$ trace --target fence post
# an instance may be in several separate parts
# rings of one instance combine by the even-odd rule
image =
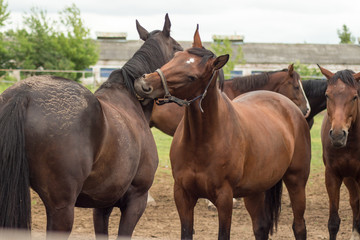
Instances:
[[[12,72],[13,76],[15,77],[17,81],[20,81],[21,79],[21,71],[18,69],[14,69]]]

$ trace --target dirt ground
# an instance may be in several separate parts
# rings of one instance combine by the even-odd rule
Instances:
[[[148,206],[137,226],[133,235],[134,239],[180,239],[180,225],[178,216],[173,198],[173,180],[171,175],[164,169],[158,169],[154,183],[150,191],[156,202],[156,206]],[[307,208],[305,216],[308,234],[308,239],[314,240],[321,239],[328,239],[327,223],[328,217],[328,199],[325,187],[323,170],[316,173],[311,173],[307,188]],[[202,198],[198,203],[195,210],[195,232],[194,239],[217,239],[218,223],[217,212],[213,210],[209,210],[205,202]],[[231,236],[232,239],[254,239],[250,218],[244,207],[243,201],[239,201],[239,206],[233,209]],[[75,213],[75,221],[70,239],[95,239],[92,223],[92,210],[76,208]],[[293,239],[292,227],[292,213],[286,189],[284,186],[282,202],[282,210],[279,223],[278,230],[271,238],[283,240],[288,239]],[[338,239],[350,239],[351,235],[351,230],[352,216],[350,207],[348,203],[348,194],[344,186],[341,188],[341,200],[339,213],[341,218],[341,224]],[[46,219],[44,207],[36,193],[32,192],[32,220],[33,236],[44,236],[46,225]],[[114,209],[110,221],[110,239],[115,239],[116,237],[120,213],[118,209]]]

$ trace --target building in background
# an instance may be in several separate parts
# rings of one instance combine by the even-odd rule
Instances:
[[[288,67],[289,64],[298,62],[316,68],[318,64],[334,72],[343,69],[350,69],[356,72],[360,72],[360,44],[293,44],[271,43],[248,43],[244,42],[244,37],[240,35],[233,35],[228,39],[232,41],[233,51],[232,57],[235,58],[238,47],[242,47],[243,55],[244,53],[245,64],[237,64],[234,69],[233,74],[240,75],[248,75],[265,71],[281,70]],[[114,70],[122,67],[143,44],[143,40],[126,40],[126,33],[98,33],[97,37],[100,47],[100,54],[98,62],[92,68],[94,73],[94,77],[97,82],[102,82],[106,80],[110,73]],[[184,49],[191,47],[192,41],[179,41]],[[210,49],[212,42],[202,42],[205,48]],[[230,36],[214,35],[213,39],[222,39]]]

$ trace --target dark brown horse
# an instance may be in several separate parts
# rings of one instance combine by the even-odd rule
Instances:
[[[289,64],[288,69],[285,69],[278,71],[265,72],[260,74],[233,78],[225,81],[221,87],[228,97],[232,99],[244,93],[257,90],[267,90],[279,93],[291,99],[302,111],[306,116],[309,115],[310,110],[310,106],[307,100],[300,80],[300,76],[294,69],[293,64]],[[150,127],[155,127],[167,134],[173,136],[178,125],[184,114],[185,109],[174,103],[162,105],[154,105],[152,115],[150,121]]]
[[[325,178],[330,207],[329,215],[328,227],[331,240],[335,240],[340,224],[340,219],[338,214],[340,194],[340,188],[343,181],[349,192],[350,198],[350,203],[353,213],[353,234],[351,240],[360,239],[360,157],[360,114],[359,94],[360,84],[360,73],[356,74],[349,70],[338,71],[335,74],[326,69],[320,67],[321,71],[328,80],[328,84],[326,92],[327,104],[327,114],[324,118],[321,132],[321,136],[323,147],[323,158],[325,166]]]
[[[186,105],[185,114],[176,131],[171,147],[170,156],[174,181],[174,196],[181,223],[181,239],[193,239],[194,208],[199,198],[207,198],[217,207],[219,220],[219,239],[229,239],[232,213],[233,197],[245,197],[245,205],[252,218],[253,228],[256,239],[267,239],[277,221],[280,212],[282,183],[284,181],[289,192],[294,215],[293,229],[296,239],[306,239],[306,230],[304,218],[305,204],[305,186],[309,175],[311,151],[309,127],[300,109],[286,97],[269,91],[256,91],[244,94],[232,101],[219,90],[216,78],[217,72],[228,60],[228,55],[216,57],[212,52],[203,48],[198,31],[195,31],[193,48],[175,54],[174,58],[154,73],[145,75],[135,81],[135,89],[140,96],[147,98],[158,98],[163,96],[178,102],[184,101]],[[192,99],[187,101],[176,99],[175,96],[181,99]]]
[[[113,72],[108,79],[94,94],[74,81],[52,76],[35,76],[20,82],[7,89],[0,97],[0,227],[9,228],[30,228],[30,208],[29,185],[38,193],[46,208],[48,231],[61,231],[70,233],[74,219],[74,207],[94,208],[94,225],[96,234],[108,234],[108,220],[113,207],[119,207],[121,211],[121,218],[118,232],[119,236],[131,236],[134,229],[145,208],[149,189],[152,184],[158,163],[156,146],[148,124],[152,108],[152,100],[149,105],[141,105],[134,92],[133,80],[145,73],[153,71],[167,62],[172,58],[175,51],[182,50],[179,44],[170,37],[170,20],[166,14],[163,30],[148,32],[136,20],[139,36],[146,42],[122,68]]]
[[[325,94],[327,86],[327,81],[322,79],[312,79],[308,80],[303,80],[302,82],[303,88],[307,98],[310,105],[311,110],[310,114],[305,118],[308,122],[310,128],[313,126],[314,120],[313,118],[319,113],[326,109],[326,99]]]

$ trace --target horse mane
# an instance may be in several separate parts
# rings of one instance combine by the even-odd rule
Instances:
[[[203,57],[202,58],[199,64],[204,64],[211,58],[216,58],[216,56],[212,51],[208,50],[205,48],[200,48],[194,47],[194,48],[187,49],[188,53],[201,57]],[[223,84],[225,80],[224,75],[223,69],[220,69],[218,72],[218,78],[220,89],[223,88]]]
[[[336,79],[341,79],[341,81],[350,86],[357,88],[358,84],[358,82],[354,79],[353,74],[355,73],[351,70],[350,70],[347,69],[336,72],[328,81],[328,85],[336,84],[334,83],[338,80]]]
[[[302,81],[302,83],[304,91],[305,92],[307,97],[313,97],[324,96],[327,88],[327,80],[322,79],[316,80],[318,79],[308,79],[310,80],[306,80]]]
[[[247,76],[236,77],[228,80],[228,81],[232,81],[234,90],[238,90],[246,92],[252,90],[260,88],[265,85],[269,82],[270,75],[280,72],[286,72],[289,70],[287,69],[282,69],[284,70],[272,71],[264,72],[260,74],[256,74]],[[298,74],[295,72],[294,72],[294,73]]]
[[[120,69],[114,70],[110,75],[106,82],[103,83],[97,91],[103,88],[109,88],[115,83],[123,85],[131,94],[135,95],[134,84],[134,80],[140,77],[145,73],[150,73],[155,71],[158,67],[166,63],[166,61],[158,41],[150,37],[145,42],[138,51],[136,51],[132,58]],[[160,31],[156,30],[152,32],[151,31],[150,36]]]

